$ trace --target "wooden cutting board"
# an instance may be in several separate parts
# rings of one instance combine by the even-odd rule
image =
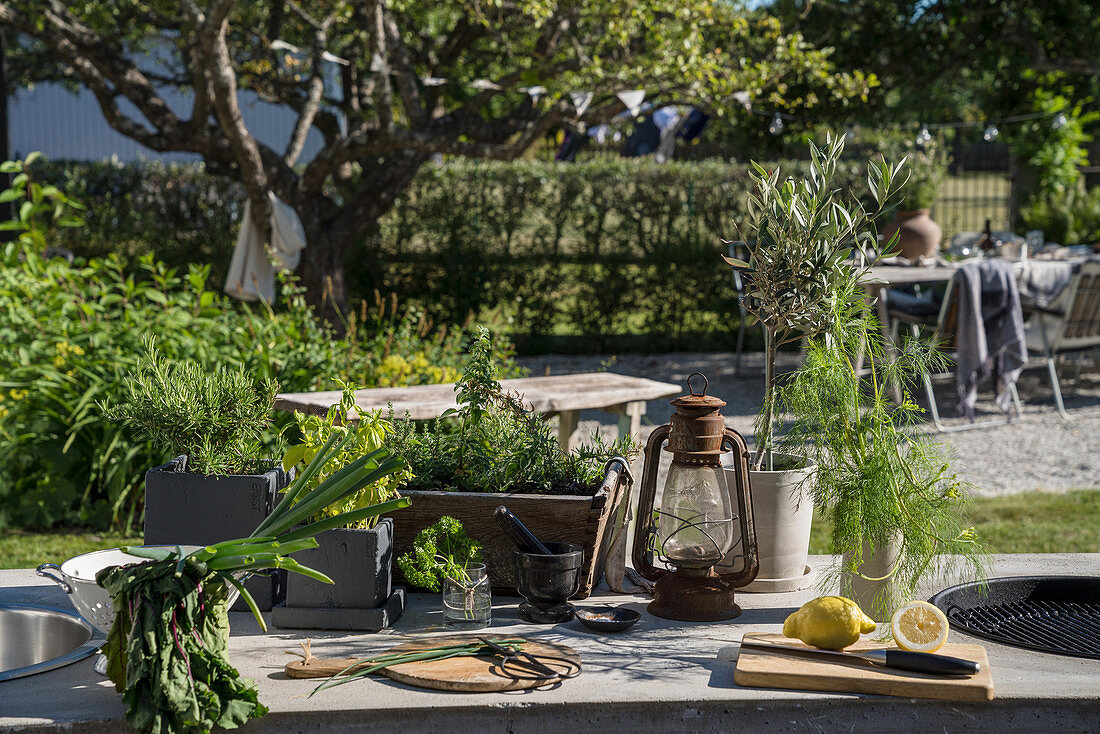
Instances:
[[[558,683],[561,679],[518,678],[502,670],[500,656],[489,655],[474,657],[457,657],[442,660],[411,662],[385,668],[378,672],[396,681],[419,687],[445,691],[488,692],[523,690]],[[311,657],[307,660],[294,661],[286,665],[285,672],[293,678],[327,678],[347,670],[354,673],[358,658],[321,659]],[[581,661],[577,652],[568,646],[535,640],[524,636],[507,634],[507,639],[524,641],[521,650],[535,656],[563,657],[567,662],[549,662],[550,667],[568,673],[581,668]],[[382,652],[378,656],[417,651],[440,646],[478,642],[478,635],[427,637],[399,645]],[[502,638],[500,634],[487,639]]]
[[[978,702],[991,701],[994,696],[993,682],[985,648],[981,645],[947,643],[938,653],[978,662],[981,667],[979,674],[965,678],[949,678],[873,666],[856,660],[852,662],[827,660],[744,647],[740,649],[734,673],[734,681],[741,686],[886,695],[913,698],[926,698]],[[800,641],[777,634],[753,634],[744,634],[743,639],[762,643],[780,644],[814,649]],[[845,649],[858,650],[884,649],[888,646],[870,641],[862,641]]]
[[[382,669],[382,674],[396,681],[419,687],[445,691],[488,692],[522,690],[544,686],[561,680],[529,679],[512,677],[500,668],[501,659],[496,656],[459,657],[436,661],[406,663]],[[539,641],[519,635],[505,635],[510,639],[523,639],[522,651],[533,655],[565,658],[579,669],[581,665],[580,657],[573,649],[565,645]],[[385,654],[408,652],[444,645],[459,644],[477,641],[477,635],[426,638],[396,646],[388,650]],[[550,666],[565,670],[567,666],[559,663]]]

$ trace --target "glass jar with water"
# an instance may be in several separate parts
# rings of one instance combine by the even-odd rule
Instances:
[[[470,564],[460,571],[444,576],[442,594],[444,623],[449,627],[467,630],[486,628],[491,624],[491,597],[490,584],[485,563]]]

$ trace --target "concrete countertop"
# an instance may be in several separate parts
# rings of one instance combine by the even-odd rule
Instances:
[[[577,621],[555,626],[528,625],[518,619],[515,598],[495,598],[492,631],[503,634],[520,633],[570,645],[582,655],[584,674],[549,690],[478,694],[436,692],[412,688],[381,678],[362,680],[306,698],[318,682],[287,679],[281,670],[301,640],[309,637],[316,657],[364,656],[381,651],[414,636],[451,633],[441,626],[438,595],[412,594],[409,608],[393,629],[368,635],[272,630],[264,636],[248,613],[231,614],[230,660],[244,676],[258,682],[260,698],[272,711],[267,717],[249,723],[245,731],[362,731],[441,732],[445,731],[572,732],[716,732],[753,728],[769,731],[816,731],[863,730],[911,732],[935,730],[1095,731],[1100,721],[1100,661],[1043,654],[976,640],[953,630],[952,642],[978,642],[987,646],[997,697],[987,704],[743,688],[732,681],[740,635],[747,632],[779,632],[785,616],[821,591],[813,589],[785,594],[738,594],[744,614],[726,623],[687,623],[659,619],[646,614],[632,630],[618,635],[589,633]],[[0,730],[126,732],[121,701],[107,680],[94,673],[91,659],[57,670],[0,684]],[[991,563],[993,576],[1041,574],[1100,576],[1100,554],[996,555]],[[27,570],[0,571],[0,601],[72,608],[59,587]],[[609,603],[644,610],[647,599],[604,592],[581,604]],[[810,562],[818,569],[833,561],[831,557],[813,557]]]

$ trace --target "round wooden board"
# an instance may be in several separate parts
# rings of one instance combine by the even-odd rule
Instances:
[[[497,656],[474,657],[458,657],[435,661],[410,662],[384,668],[379,672],[393,680],[419,687],[445,691],[490,692],[521,690],[544,686],[561,679],[518,679],[501,671],[501,658]],[[511,639],[523,640],[522,651],[536,656],[543,655],[563,658],[580,667],[580,656],[569,646],[535,640],[524,636],[499,633],[482,635],[490,640]],[[433,637],[399,645],[387,650],[383,654],[410,652],[445,645],[479,642],[478,635]]]

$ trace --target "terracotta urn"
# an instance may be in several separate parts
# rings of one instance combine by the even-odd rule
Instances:
[[[915,262],[921,256],[928,258],[933,257],[939,252],[943,229],[930,217],[930,209],[918,209],[898,212],[893,220],[886,225],[882,233],[884,242],[889,242],[895,232],[900,232],[897,245],[901,256]]]

